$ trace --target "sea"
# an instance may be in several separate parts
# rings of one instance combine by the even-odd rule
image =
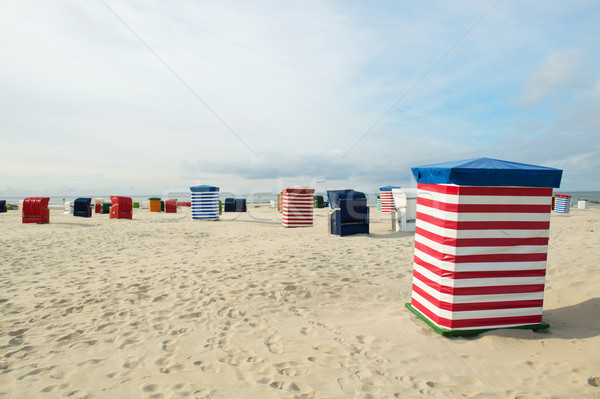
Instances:
[[[246,198],[248,205],[268,205],[277,199],[277,193],[263,193],[241,194],[236,195],[222,192],[219,197],[223,201],[227,198]],[[577,206],[578,199],[586,199],[589,206],[600,206],[600,191],[556,191],[555,194],[566,194],[571,196],[572,206]],[[159,197],[165,199],[177,199],[177,201],[189,202],[192,195],[188,192],[178,192],[176,193],[171,193],[167,196],[163,196],[154,194],[142,195],[125,195],[132,198],[132,202],[139,202],[144,208],[148,208],[148,198],[155,197]],[[71,202],[80,196],[64,195],[50,196],[49,205],[54,208],[62,207],[67,200]],[[378,193],[364,193],[367,197],[367,204],[370,206],[376,206]],[[5,199],[8,204],[17,204],[26,197],[2,197],[1,199]],[[100,199],[106,201],[110,201],[110,195],[97,195],[95,196],[90,196],[93,200]],[[318,192],[314,195],[321,195],[327,198],[326,192]]]

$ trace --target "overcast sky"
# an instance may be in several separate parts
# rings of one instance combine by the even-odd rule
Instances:
[[[150,194],[200,184],[212,184],[232,192],[278,191],[284,186],[300,184],[326,189],[351,188],[374,191],[381,185],[415,186],[410,167],[440,162],[485,157],[564,169],[561,190],[600,190],[600,3],[596,1],[338,1],[258,1],[0,0],[0,196],[39,195]]]

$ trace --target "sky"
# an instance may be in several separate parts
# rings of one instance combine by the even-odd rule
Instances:
[[[320,190],[350,188],[371,192],[384,185],[416,186],[410,167],[442,162],[484,157],[563,169],[561,191],[600,190],[600,4],[597,0],[547,1],[488,0],[458,1],[304,1],[100,0],[0,0],[0,196],[57,195],[139,195],[184,190],[193,185],[210,184],[232,193],[274,192],[291,185],[306,185]]]

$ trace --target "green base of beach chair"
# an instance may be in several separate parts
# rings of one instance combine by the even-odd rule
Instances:
[[[438,327],[427,318],[420,312],[413,307],[410,303],[406,303],[405,306],[408,309],[428,325],[436,332],[443,336],[451,336],[474,335],[482,333],[489,331],[501,329],[530,329],[535,331],[537,330],[546,329],[550,327],[549,323],[544,322],[537,324],[512,327],[487,328],[485,329],[461,330],[450,330]]]

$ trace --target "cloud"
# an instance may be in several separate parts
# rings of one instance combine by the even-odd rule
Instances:
[[[523,91],[518,99],[518,103],[523,106],[534,106],[545,100],[551,99],[555,100],[570,94],[577,90],[588,86],[593,75],[593,70],[589,58],[582,49],[572,49],[568,50],[549,54],[544,64],[528,78],[524,86]]]

